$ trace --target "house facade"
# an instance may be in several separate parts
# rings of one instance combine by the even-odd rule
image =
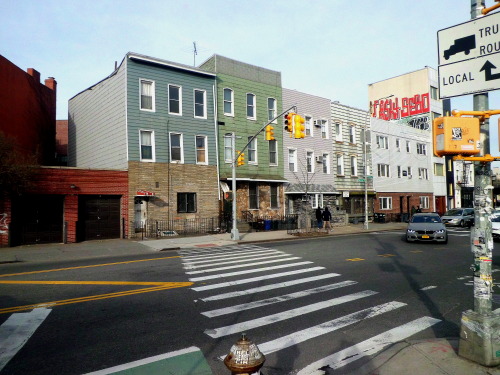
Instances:
[[[373,214],[373,208],[374,190],[371,163],[371,145],[369,141],[370,125],[368,111],[348,106],[335,101],[331,103],[332,134],[334,157],[334,168],[335,186],[339,192],[339,209],[346,211],[351,222],[364,221],[366,216],[370,219]],[[365,195],[367,199],[367,205],[365,205]]]
[[[335,170],[332,163],[334,159],[331,124],[331,103],[329,99],[316,96],[289,89],[283,88],[283,108],[289,108],[296,105],[296,113],[304,118],[305,138],[297,139],[290,137],[288,132],[284,132],[283,145],[283,158],[285,165],[285,177],[288,182],[285,186],[285,192],[286,212],[292,214],[300,212],[306,204],[314,208],[323,208],[328,206],[330,210],[338,210],[340,205],[339,194],[334,183]]]
[[[75,167],[120,168],[128,170],[128,214],[132,228],[140,228],[148,222],[162,220],[211,218],[217,216],[219,196],[217,168],[217,143],[214,100],[215,84],[215,74],[196,68],[140,54],[129,52],[111,75],[73,97],[69,102],[68,164]]]
[[[232,150],[232,133],[236,136],[235,151],[244,151],[244,165],[237,167],[236,173],[237,219],[251,221],[257,218],[276,218],[284,213],[283,186],[285,182],[284,176],[282,148],[283,136],[281,126],[283,120],[275,118],[280,114],[282,103],[281,73],[217,55],[214,55],[200,65],[201,69],[217,74],[217,117],[219,148],[219,176],[224,199],[221,209],[226,216],[230,216],[232,203],[229,198],[233,197],[229,192],[232,185],[232,161],[237,156]],[[266,141],[264,131],[253,138],[270,120],[274,130],[274,140]]]

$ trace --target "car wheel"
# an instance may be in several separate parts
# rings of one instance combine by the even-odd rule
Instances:
[[[460,227],[465,227],[465,223],[464,220],[461,220],[460,223]]]

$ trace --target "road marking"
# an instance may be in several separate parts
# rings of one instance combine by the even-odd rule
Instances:
[[[261,352],[266,355],[323,335],[357,323],[365,319],[372,318],[377,316],[397,309],[405,306],[407,304],[395,301],[361,310],[354,313],[325,322],[312,327],[307,328],[265,343],[259,343],[258,346]]]
[[[366,259],[358,258],[353,258],[351,259],[346,259],[346,261],[354,261],[352,262],[357,261],[362,261]]]
[[[280,273],[261,276],[248,279],[237,280],[233,281],[214,284],[198,287],[190,288],[193,290],[198,291],[202,291],[220,288],[227,287],[260,281],[275,278],[293,275],[307,272],[311,272],[325,269],[325,267],[319,266],[318,267],[314,267],[292,271]]]
[[[244,274],[260,272],[263,272],[271,270],[285,268],[292,267],[309,264],[314,263],[311,261],[305,261],[303,262],[293,263],[282,265],[267,267],[253,269],[240,271],[221,274],[218,274],[206,276],[191,278],[189,280],[194,282],[197,281],[201,281],[213,279],[229,277],[234,276],[239,276]]]
[[[424,291],[432,289],[437,288],[437,286],[430,286],[422,288],[419,290]]]
[[[424,251],[418,250],[412,250],[409,252],[416,253],[421,253]]]
[[[203,298],[200,299],[205,302],[230,298],[262,292],[280,288],[288,287],[294,285],[303,284],[303,283],[321,280],[333,277],[337,277],[341,274],[332,273],[315,276],[307,278],[298,279],[285,282],[277,283],[238,291],[225,293]]]
[[[222,253],[218,252],[210,253],[205,255],[189,256],[182,256],[183,262],[188,263],[199,263],[203,262],[216,261],[221,258],[225,260],[228,259],[239,259],[243,258],[254,257],[256,253],[257,255],[274,254],[287,254],[282,251],[275,250],[271,249],[264,249],[262,250],[249,250],[227,253]]]
[[[264,259],[273,257],[284,256],[291,256],[281,251],[267,250],[269,251],[259,251],[252,252],[247,255],[240,255],[232,257],[227,255],[215,256],[208,256],[201,259],[190,260],[182,259],[186,269],[190,267],[200,267],[200,264],[209,263],[217,263],[222,261],[229,263],[235,263],[240,259],[242,263],[246,258],[257,259]],[[255,258],[257,254],[260,258]]]
[[[45,270],[37,271],[26,272],[0,275],[0,277],[7,277],[23,275],[43,273],[54,272],[64,271],[71,270],[88,268],[99,267],[126,264],[141,262],[161,260],[168,259],[176,258],[180,258],[182,256],[173,256],[169,257],[155,258],[130,261],[110,263],[93,265],[83,266],[72,267],[56,269]]]
[[[224,308],[203,312],[201,314],[211,318],[218,316],[229,314],[251,309],[262,307],[264,306],[282,302],[287,302],[293,299],[309,296],[314,294],[336,289],[356,284],[357,284],[357,281],[346,281],[309,289],[297,292],[253,302],[249,303],[236,305]]]
[[[390,345],[407,338],[438,323],[442,321],[431,317],[423,317],[402,325],[347,348],[315,362],[298,372],[297,375],[319,375],[325,372],[319,368],[325,367],[334,370],[342,367],[365,356],[373,355]]]
[[[190,286],[194,283],[188,282],[180,282],[178,283],[164,283],[160,286],[148,288],[137,289],[119,292],[88,296],[49,302],[45,302],[21,306],[18,306],[0,309],[0,314],[9,313],[33,309],[42,306],[59,306],[77,303],[94,301],[104,299],[127,296],[137,294],[153,292],[182,287]]]
[[[38,308],[28,313],[20,313],[11,315],[0,327],[0,372],[11,359],[25,344],[45,319],[51,311],[51,309],[43,308]]]
[[[263,317],[218,328],[205,330],[205,333],[212,338],[217,338],[236,333],[244,332],[250,329],[256,328],[271,324],[276,322],[285,320],[333,306],[353,301],[358,299],[367,297],[379,293],[371,290],[364,291],[316,303],[275,314],[269,315]]]
[[[50,285],[129,285],[150,286],[169,286],[173,284],[186,284],[182,286],[190,286],[194,284],[191,282],[178,283],[176,282],[135,282],[113,281],[41,281],[31,280],[27,281],[19,280],[0,280],[0,284],[27,284]]]
[[[392,257],[397,255],[394,254],[381,254],[377,256],[381,257]]]
[[[251,267],[259,265],[274,263],[289,261],[301,259],[301,257],[288,257],[290,258],[278,259],[269,260],[258,262],[250,263],[240,264],[228,266],[212,268],[204,270],[188,271],[186,271],[186,274],[191,275],[195,274],[208,273],[218,271],[222,271],[230,269],[241,268]],[[215,265],[211,265],[212,267]]]

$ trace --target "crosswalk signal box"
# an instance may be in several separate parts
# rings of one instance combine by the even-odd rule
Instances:
[[[480,127],[479,118],[473,117],[456,117],[447,116],[435,118],[433,122],[433,132],[434,154],[439,157],[446,155],[474,155],[479,153]]]

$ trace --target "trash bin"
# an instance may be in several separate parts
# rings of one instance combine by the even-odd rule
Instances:
[[[272,221],[270,220],[264,220],[264,230],[267,231],[271,230],[271,225]]]
[[[379,213],[378,215],[379,217],[379,221],[377,222],[381,223],[385,223],[386,221],[386,214],[382,213]]]

